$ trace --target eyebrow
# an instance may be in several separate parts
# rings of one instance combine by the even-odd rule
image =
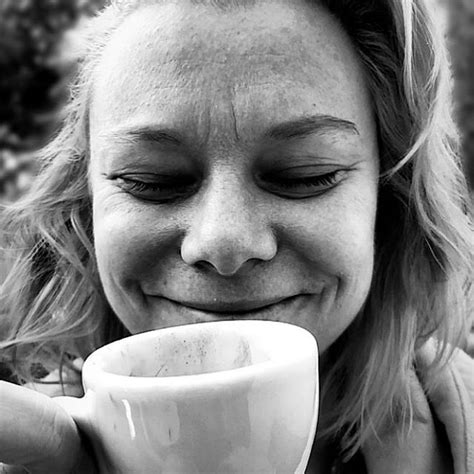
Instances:
[[[182,145],[184,141],[180,134],[173,130],[167,129],[158,129],[151,126],[138,126],[140,127],[114,130],[103,134],[106,138],[121,142],[125,142],[136,143],[141,141],[144,142],[149,142],[158,143],[164,145],[170,145],[177,146]]]
[[[311,115],[281,123],[271,127],[265,131],[264,137],[279,140],[289,140],[297,138],[303,138],[315,134],[330,134],[336,132],[344,132],[359,135],[359,130],[354,122],[329,115]],[[139,126],[135,128],[128,128],[113,130],[104,134],[107,138],[115,141],[135,143],[140,142],[151,142],[160,144],[166,146],[179,146],[185,143],[184,138],[175,130],[166,128],[162,129],[156,128],[152,126]]]
[[[266,137],[278,140],[290,140],[296,138],[303,138],[313,134],[330,134],[334,132],[346,132],[359,135],[359,130],[354,122],[329,115],[312,115],[278,124],[272,127],[265,132]]]

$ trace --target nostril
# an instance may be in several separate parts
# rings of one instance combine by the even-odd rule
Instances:
[[[193,264],[199,270],[208,273],[213,273],[223,277],[232,277],[244,274],[260,263],[264,263],[264,261],[257,259],[250,259],[242,262],[227,260],[229,261],[211,262],[202,259]]]
[[[196,262],[195,261],[194,266],[198,269],[204,271],[214,271],[216,270],[214,266],[211,263],[204,260],[200,260]]]
[[[222,276],[227,277],[232,276],[239,272],[242,265],[236,261],[229,259],[216,260],[212,261],[201,260],[196,263],[196,267],[203,271],[216,273]]]

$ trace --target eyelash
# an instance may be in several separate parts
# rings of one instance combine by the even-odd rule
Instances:
[[[117,177],[116,179],[124,190],[136,197],[147,201],[158,202],[171,202],[190,195],[197,188],[196,182],[188,177],[177,178],[167,183],[149,182],[139,180],[135,178],[121,177]],[[265,187],[271,192],[290,198],[293,196],[286,196],[284,191],[295,192],[294,198],[314,196],[322,193],[334,186],[340,181],[339,177],[342,172],[342,169],[327,173],[313,176],[294,178],[286,178],[281,176],[269,175],[263,176],[261,180]],[[297,190],[303,186],[307,191],[301,192],[299,196]],[[145,193],[157,194],[155,196],[144,196]],[[320,187],[323,189],[310,191],[316,187]]]
[[[160,183],[156,182],[146,182],[135,178],[121,177],[117,177],[116,179],[122,189],[136,197],[144,200],[158,202],[166,202],[178,199],[191,193],[190,188],[194,187],[192,181],[188,177],[179,179],[177,178],[173,180],[167,179],[168,183],[164,182]],[[160,197],[156,196],[149,197],[142,195],[145,193],[150,193],[163,194]]]
[[[321,175],[289,179],[274,179],[271,183],[276,183],[281,187],[289,189],[294,188],[300,186],[305,186],[309,188],[317,185],[330,186],[336,184],[338,175],[340,174],[339,170]]]
[[[163,191],[163,186],[158,184],[159,183],[148,183],[129,179],[125,179],[121,179],[126,182],[129,186],[129,190],[138,192],[142,192],[149,191],[158,192]]]

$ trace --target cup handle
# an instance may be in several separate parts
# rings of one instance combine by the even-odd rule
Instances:
[[[64,396],[54,397],[54,401],[64,409],[76,422],[81,428],[85,428],[89,425],[90,403],[90,394],[88,393],[81,398],[79,398],[68,396]]]

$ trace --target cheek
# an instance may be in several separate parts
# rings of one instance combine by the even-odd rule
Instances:
[[[94,240],[99,273],[105,289],[112,286],[124,289],[130,289],[136,287],[137,281],[159,268],[159,263],[176,241],[176,231],[168,221],[142,209],[135,209],[128,205],[115,205],[111,208],[105,203],[94,205]]]
[[[352,308],[354,315],[358,313],[366,298],[370,289],[373,274],[375,229],[375,206],[360,206],[354,205],[338,219],[337,224],[330,229],[329,234],[334,249],[332,260],[327,263],[333,265],[338,275],[340,283],[340,292],[345,301],[348,308]]]
[[[321,201],[316,204],[310,204],[299,212],[291,213],[291,221],[282,226],[282,232],[293,236],[293,247],[304,259],[312,264],[317,264],[320,270],[344,279],[350,279],[367,272],[371,273],[373,264],[376,196],[375,191],[357,200],[352,193],[349,200],[342,195],[327,201]]]
[[[122,206],[114,206],[112,210],[106,206],[100,205],[94,207],[94,235],[96,256],[99,274],[105,295],[113,311],[129,331],[133,334],[159,327],[158,323],[150,316],[143,293],[143,282],[149,280],[151,275],[162,282],[167,280],[166,270],[170,266],[163,263],[170,254],[174,254],[177,234],[169,224],[150,212],[145,213],[141,210],[133,210],[123,202]]]
[[[326,350],[342,333],[351,323],[359,313],[365,302],[369,293],[373,276],[374,254],[374,234],[376,207],[376,188],[366,186],[367,193],[363,195],[351,192],[349,200],[346,193],[335,194],[329,199],[320,202],[299,215],[293,215],[291,225],[286,228],[289,232],[293,231],[293,247],[299,255],[299,260],[305,263],[307,272],[322,278],[326,283],[318,313],[319,317],[309,319],[308,326],[317,337],[322,350]]]

